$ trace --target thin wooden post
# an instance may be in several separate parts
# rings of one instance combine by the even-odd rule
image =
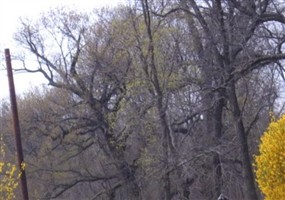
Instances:
[[[21,182],[21,186],[22,190],[23,200],[29,200],[28,193],[28,192],[25,169],[21,169],[24,162],[23,152],[22,148],[21,137],[19,121],[17,105],[15,90],[14,83],[12,68],[10,52],[9,49],[5,49],[5,57],[7,69],[8,78],[10,95],[11,107],[13,119],[13,125],[14,129],[16,146],[18,162],[19,169],[20,169],[22,173],[20,178]]]

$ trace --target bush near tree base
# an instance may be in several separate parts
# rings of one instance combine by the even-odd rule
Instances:
[[[259,148],[259,154],[255,158],[255,167],[256,179],[260,189],[265,196],[265,200],[270,200],[285,199],[285,114],[280,119],[276,120],[274,118],[261,138],[261,142]]]
[[[17,166],[13,164],[10,163],[0,162],[0,200],[10,200],[15,199],[15,191],[18,186],[19,182],[20,174],[21,174],[17,168]]]
[[[20,168],[16,165],[12,163],[4,161],[6,160],[6,156],[5,152],[6,146],[3,140],[3,134],[0,133],[0,200],[12,200],[16,199],[16,190],[19,184],[20,179],[22,172],[25,168],[25,163],[22,163]]]

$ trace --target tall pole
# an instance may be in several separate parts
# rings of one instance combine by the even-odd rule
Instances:
[[[29,200],[28,193],[28,192],[25,169],[22,168],[22,164],[24,163],[23,151],[22,148],[21,137],[19,121],[17,105],[15,90],[13,76],[11,60],[10,52],[9,49],[5,49],[5,58],[6,62],[7,70],[9,85],[10,95],[11,107],[13,119],[13,125],[14,129],[16,146],[17,154],[19,169],[20,169],[22,174],[20,178],[21,182],[21,186],[22,190],[23,200]]]

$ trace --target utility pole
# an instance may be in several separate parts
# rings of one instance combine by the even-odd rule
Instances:
[[[29,200],[28,193],[28,192],[25,169],[21,168],[24,162],[23,152],[22,148],[21,137],[19,121],[17,105],[15,90],[14,83],[12,68],[10,52],[9,49],[5,49],[5,57],[7,69],[8,78],[10,94],[11,107],[13,119],[13,125],[14,129],[16,146],[18,162],[19,169],[21,170],[21,178],[20,176],[22,192],[23,200]]]

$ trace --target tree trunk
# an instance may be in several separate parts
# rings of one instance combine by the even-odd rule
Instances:
[[[224,103],[225,99],[224,98],[225,95],[221,92],[209,92],[209,88],[211,88],[213,84],[212,76],[213,76],[212,72],[212,68],[206,58],[206,65],[205,62],[205,58],[209,57],[210,54],[209,49],[204,49],[201,38],[193,17],[190,12],[185,12],[188,28],[189,26],[189,32],[191,32],[194,39],[194,49],[199,58],[200,61],[204,61],[198,66],[201,70],[203,76],[204,86],[203,86],[206,90],[203,103],[203,108],[208,108],[205,113],[206,127],[206,132],[209,133],[211,138],[214,143],[210,145],[218,146],[222,135],[222,131],[223,123],[222,119]],[[213,177],[213,181],[214,187],[211,192],[212,193],[210,199],[216,199],[220,195],[222,188],[222,172],[220,160],[220,156],[218,153],[214,153],[212,160]],[[181,0],[180,2],[182,7],[186,10],[190,10],[187,4],[187,0]]]
[[[222,134],[223,121],[222,120],[224,101],[224,99],[221,93],[213,93],[207,97],[206,98],[204,108],[208,108],[210,104],[214,106],[208,110],[205,114],[206,118],[205,117],[206,123],[206,132],[210,134],[209,136],[210,140],[209,139],[209,144],[206,144],[216,148],[218,148]],[[221,194],[223,182],[222,179],[221,156],[218,152],[213,152],[213,154],[211,160],[211,167],[213,175],[213,180],[212,178],[213,183],[213,187],[210,194],[209,199],[217,199],[220,194]]]
[[[222,136],[223,121],[222,121],[224,102],[224,96],[220,93],[218,93],[218,96],[214,106],[214,118],[211,120],[214,120],[214,145],[220,146],[220,140]],[[222,175],[221,158],[220,159],[221,155],[217,152],[215,152],[213,157],[214,177],[214,199],[217,199],[219,195],[220,195],[222,191],[223,181]]]
[[[246,195],[245,199],[250,200],[256,200],[259,198],[258,197],[255,186],[254,176],[251,164],[251,160],[250,159],[246,133],[243,122],[241,113],[237,99],[235,88],[235,84],[233,81],[229,84],[228,91],[227,90],[228,94],[229,101],[232,111],[235,129],[237,135],[239,140],[240,146],[240,152],[243,165],[243,174],[245,186],[245,195]]]

